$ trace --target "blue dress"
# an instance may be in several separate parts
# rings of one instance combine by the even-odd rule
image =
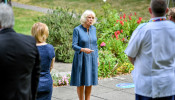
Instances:
[[[89,33],[88,33],[86,28],[84,28],[81,24],[74,29],[73,34],[72,47],[75,51],[73,61],[72,67],[71,80],[70,85],[73,86],[86,86],[97,85],[98,83],[98,61],[97,63],[98,53],[97,41],[96,34],[96,29],[95,27],[91,25],[89,29]],[[88,48],[95,51],[90,54],[87,54],[83,52],[80,52],[81,48]]]
[[[37,100],[51,100],[52,92],[52,87],[53,83],[52,78],[50,72],[50,67],[52,59],[55,57],[54,49],[52,45],[48,44],[40,46],[37,46],[40,56],[41,62],[41,69],[39,83],[37,93]]]

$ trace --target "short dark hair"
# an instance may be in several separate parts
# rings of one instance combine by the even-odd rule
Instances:
[[[166,0],[151,0],[151,4],[150,4],[152,11],[155,16],[156,17],[160,17],[165,15],[166,13],[167,5]]]

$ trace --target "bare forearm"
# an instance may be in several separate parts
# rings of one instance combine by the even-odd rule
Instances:
[[[53,58],[51,64],[50,69],[50,73],[53,68],[55,60],[55,58]]]

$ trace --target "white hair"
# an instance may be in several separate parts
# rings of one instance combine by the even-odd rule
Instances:
[[[92,15],[94,18],[92,25],[93,24],[96,22],[95,13],[91,10],[86,10],[81,16],[80,20],[81,24],[84,24],[87,20],[87,16]]]
[[[0,3],[0,26],[3,28],[12,28],[14,25],[14,17],[12,8],[8,5],[3,3]]]

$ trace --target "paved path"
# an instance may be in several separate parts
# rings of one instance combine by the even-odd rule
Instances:
[[[116,77],[99,80],[99,85],[95,86],[93,86],[91,96],[91,100],[135,100],[134,88],[122,88],[116,87],[116,84],[123,83],[132,83],[132,79],[130,74],[126,75],[123,75]],[[53,89],[52,100],[78,100],[78,97],[76,91],[76,87],[68,86],[62,86],[60,87],[54,87]],[[72,64],[68,63],[57,63],[57,61],[54,65],[54,70],[53,68],[52,73],[55,73],[59,75],[57,76],[61,76],[66,75],[66,74],[71,72],[71,70]],[[30,5],[20,4],[21,3],[12,2],[12,6],[21,8],[28,9],[40,12],[47,13],[47,11],[53,11],[47,8],[38,7]]]
[[[30,5],[23,4],[15,2],[12,2],[12,6],[15,7],[27,9],[36,11],[44,13],[48,13],[46,12],[50,11],[48,12],[53,11],[51,9],[39,7]]]
[[[123,75],[111,78],[110,78],[99,80],[99,85],[95,86],[94,85],[92,89],[91,100],[135,100],[134,88],[122,88],[116,87],[116,84],[123,83],[132,83],[132,79],[130,74],[126,75]],[[78,100],[78,97],[76,91],[76,87],[70,86],[62,86],[60,87],[54,87],[53,89],[52,100]],[[67,75],[65,74],[71,72],[71,70],[72,64],[68,63],[56,63],[55,62],[53,71],[62,75]]]
[[[54,67],[51,73],[54,74],[56,74],[58,76],[63,76],[68,74],[71,73],[72,65],[73,64],[67,63],[57,63],[57,61],[54,65]]]

